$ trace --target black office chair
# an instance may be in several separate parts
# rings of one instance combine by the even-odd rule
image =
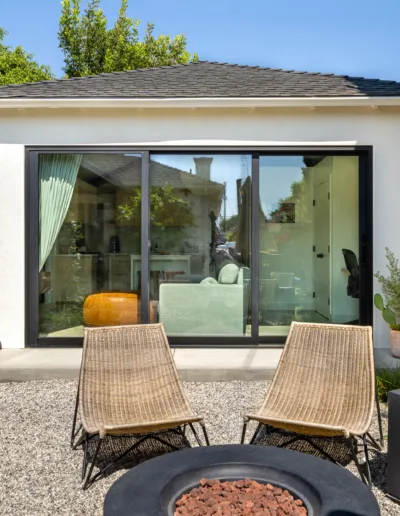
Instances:
[[[359,266],[357,258],[354,252],[350,250],[346,249],[342,249],[343,254],[346,266],[350,274],[348,277],[347,293],[349,297],[355,298],[359,298]]]

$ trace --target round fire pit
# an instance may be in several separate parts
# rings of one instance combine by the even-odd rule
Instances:
[[[104,516],[173,516],[176,509],[176,503],[182,496],[200,485],[200,480],[204,478],[228,481],[248,479],[287,490],[294,498],[302,500],[309,516],[380,516],[380,511],[377,502],[370,489],[351,473],[327,461],[294,451],[276,448],[247,445],[222,445],[187,449],[158,457],[133,468],[116,481],[107,494],[104,503]]]

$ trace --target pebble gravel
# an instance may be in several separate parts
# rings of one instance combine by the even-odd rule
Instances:
[[[0,515],[5,516],[51,516],[55,515],[76,516],[84,515],[99,516],[103,515],[103,499],[109,488],[126,470],[120,469],[95,483],[88,491],[81,491],[80,475],[82,460],[82,450],[71,451],[69,441],[77,383],[73,381],[55,380],[17,383],[0,383]],[[265,397],[268,386],[268,382],[246,382],[237,381],[212,383],[185,383],[184,386],[194,410],[206,418],[211,444],[238,443],[240,438],[243,414],[258,408]],[[386,451],[371,454],[374,486],[373,491],[379,502],[382,516],[400,516],[400,506],[388,498],[385,493]],[[387,431],[387,409],[382,405],[385,436]],[[374,418],[373,436],[378,436],[376,418]],[[356,470],[350,464],[351,472]]]

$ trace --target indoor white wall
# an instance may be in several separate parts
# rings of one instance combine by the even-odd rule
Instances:
[[[10,143],[47,145],[86,144],[131,144],[143,142],[180,142],[190,140],[207,140],[207,145],[218,144],[222,140],[234,144],[238,141],[279,142],[335,142],[351,141],[361,145],[374,145],[374,270],[386,271],[384,246],[388,246],[400,257],[400,241],[398,237],[397,223],[400,219],[400,206],[396,184],[399,173],[400,112],[390,108],[368,109],[330,109],[318,108],[314,110],[269,109],[244,110],[106,110],[102,111],[74,110],[68,112],[56,109],[33,111],[0,110],[0,143]],[[23,215],[23,153],[21,147],[10,148],[4,145],[0,150],[0,163],[7,162],[14,173],[11,178],[1,167],[0,213],[1,235],[0,284],[3,290],[0,308],[0,321],[7,323],[0,326],[6,338],[0,337],[4,346],[23,346],[23,232],[21,228]],[[379,313],[375,313],[375,346],[389,347],[389,332]],[[12,212],[15,216],[10,227],[3,229]]]
[[[331,178],[331,299],[332,321],[337,322],[349,321],[358,319],[359,300],[348,296],[347,291],[348,277],[342,270],[345,266],[344,258],[342,252],[343,248],[353,250],[359,259],[358,246],[359,242],[358,205],[358,161],[356,157],[348,156],[338,156],[333,158],[333,166]]]
[[[316,251],[312,253],[311,259],[313,280],[313,289],[316,293],[315,304],[315,309],[330,320],[332,316],[332,269],[331,258],[332,254],[328,255],[327,250],[320,247],[323,242],[330,246],[331,242],[331,219],[330,206],[321,197],[321,188],[331,188],[331,177],[333,170],[333,156],[327,156],[312,168],[313,185],[312,190],[313,198],[316,202],[316,206],[313,209],[313,243],[316,247]],[[324,255],[324,262],[317,259],[316,254],[322,251]],[[321,213],[325,215],[324,220],[317,220],[316,217],[321,217]],[[321,206],[325,205],[325,210],[320,211]],[[328,301],[327,297],[331,299],[331,303],[328,307]],[[322,287],[325,285],[326,289]]]
[[[25,237],[24,230],[24,217],[25,213],[24,200],[24,147],[20,145],[0,145],[0,341],[3,348],[19,348],[24,346],[25,316],[25,271],[24,264],[25,258],[24,241]]]

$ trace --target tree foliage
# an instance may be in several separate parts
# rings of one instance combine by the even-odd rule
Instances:
[[[293,181],[289,188],[291,192],[289,196],[283,199],[279,199],[277,208],[271,211],[268,216],[268,220],[283,223],[290,222],[294,222],[294,213],[292,207],[294,204],[297,209],[297,218],[302,219],[306,214],[306,207],[304,203],[298,203],[298,200],[301,199],[305,192],[306,186],[304,178],[298,181]]]
[[[192,210],[192,202],[176,195],[173,188],[169,186],[164,186],[160,187],[150,187],[150,221],[151,225],[161,228],[168,227],[190,227],[194,226],[194,218]],[[134,187],[128,203],[117,207],[119,220],[128,220],[138,224],[140,223],[142,198],[141,193],[141,188]]]
[[[235,241],[238,229],[239,221],[239,216],[236,214],[224,219],[224,216],[220,216],[218,227],[219,233],[223,232],[227,241]]]
[[[219,226],[219,230],[222,231],[227,232],[232,231],[236,231],[239,221],[239,216],[236,214],[224,219],[224,217],[220,215]]]
[[[128,0],[121,0],[121,4],[116,22],[112,28],[108,28],[107,18],[100,7],[100,0],[90,0],[88,6],[82,14],[81,9],[81,0],[62,0],[62,10],[59,25],[59,37],[60,47],[63,51],[65,64],[64,70],[67,77],[77,77],[129,70],[139,68],[144,68],[182,64],[199,59],[196,54],[191,55],[186,48],[186,39],[183,34],[173,37],[166,35],[154,36],[154,24],[147,24],[143,40],[139,40],[139,29],[140,21],[127,16]]]
[[[7,33],[4,29],[0,28],[0,86],[11,84],[19,84],[27,82],[33,82],[52,79],[54,78],[49,66],[41,65],[35,61],[33,55],[27,52],[20,46],[13,49],[3,43],[5,37]]]

